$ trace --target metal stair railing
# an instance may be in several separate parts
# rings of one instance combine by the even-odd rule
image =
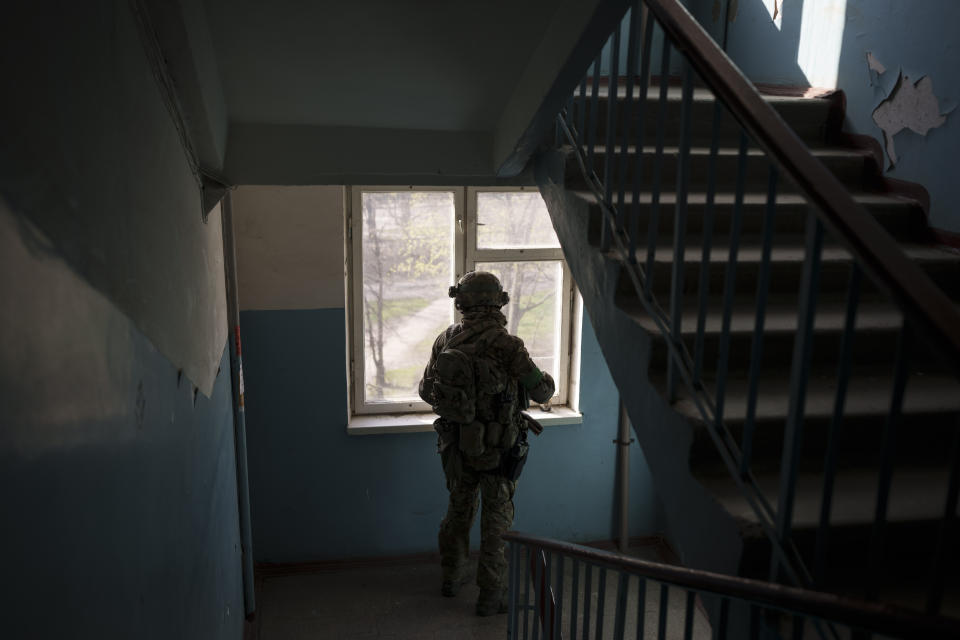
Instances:
[[[828,535],[837,464],[836,442],[843,422],[860,293],[866,279],[894,303],[904,316],[896,351],[890,407],[883,432],[875,511],[870,538],[869,564],[876,569],[881,563],[895,457],[897,424],[902,412],[912,340],[921,339],[945,358],[952,376],[960,369],[960,314],[945,293],[910,259],[884,228],[854,200],[840,181],[811,152],[677,0],[637,0],[626,6],[622,24],[616,25],[556,118],[557,141],[568,145],[602,214],[600,249],[617,255],[644,309],[664,337],[668,348],[666,387],[669,398],[675,398],[681,383],[707,426],[728,471],[757,516],[772,546],[771,580],[786,579],[796,585],[811,585],[813,578],[792,537],[792,522],[825,235],[852,253],[841,344],[836,364],[837,388],[823,472],[824,483],[817,537],[817,565],[821,564]],[[796,332],[790,368],[789,399],[776,506],[762,493],[751,470],[764,320],[766,316],[778,188],[784,177],[789,178],[811,206],[806,221]],[[751,140],[765,153],[769,163],[745,424],[739,440],[724,421],[733,301],[743,212],[747,158]],[[684,268],[695,74],[715,97],[697,293],[697,327],[692,353],[682,338]],[[704,336],[708,302],[708,272],[714,233],[719,124],[731,115],[739,127],[735,197],[725,267],[721,331],[715,385],[704,378]],[[666,110],[674,61],[679,63],[681,104],[669,301],[665,309],[652,286],[658,241]],[[929,588],[927,612],[937,614],[943,595],[944,573],[956,520],[960,474],[960,425],[958,421]],[[642,176],[645,121],[657,117],[652,176]],[[659,100],[656,114],[646,113],[648,92],[654,88],[650,66],[659,54]],[[598,140],[599,103],[604,85],[608,96],[604,141]],[[649,194],[649,216],[640,215],[640,193]],[[633,177],[628,181],[627,162],[635,155]],[[621,80],[625,82],[623,100],[617,100]],[[663,37],[658,51],[651,50],[658,35]],[[596,149],[602,142],[604,150],[602,166]],[[638,248],[646,247],[644,259],[638,259]],[[627,61],[621,77],[621,57]]]
[[[888,638],[922,638],[932,640],[960,637],[960,620],[922,615],[898,608],[809,590],[641,560],[625,555],[512,531],[505,534],[510,561],[509,582],[508,637],[514,640],[541,639],[612,638],[636,637],[677,638],[709,637],[719,640],[738,636],[745,631],[750,638],[769,637],[819,637],[820,628],[830,626],[842,637],[869,637],[873,633]],[[608,583],[613,590],[613,619],[606,615]],[[716,608],[716,616],[708,623],[705,615],[696,612],[705,605]],[[745,612],[746,620],[737,626],[730,618]]]

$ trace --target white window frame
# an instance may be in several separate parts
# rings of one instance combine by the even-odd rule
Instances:
[[[575,293],[572,276],[560,248],[496,249],[477,249],[478,194],[482,192],[531,192],[537,188],[522,187],[467,187],[465,269],[471,269],[477,262],[560,261],[562,267],[560,345],[559,379],[555,381],[557,386],[556,393],[550,402],[559,406],[567,405],[571,357],[574,345],[571,340],[571,316],[575,301]]]
[[[561,327],[559,377],[556,394],[552,400],[554,410],[549,413],[536,412],[539,418],[549,424],[579,423],[581,419],[578,409],[580,323],[581,319],[581,302],[561,248],[537,249],[477,249],[477,194],[481,192],[524,192],[537,191],[536,187],[482,187],[353,185],[347,187],[345,196],[346,212],[345,236],[346,253],[345,268],[346,290],[349,420],[348,433],[374,433],[408,431],[429,431],[435,417],[430,406],[423,402],[364,403],[362,391],[364,383],[364,347],[361,305],[363,300],[362,279],[363,270],[362,255],[362,193],[369,192],[436,191],[454,193],[454,219],[453,230],[454,258],[450,277],[452,285],[477,262],[548,261],[560,260],[562,265]],[[455,312],[455,321],[459,320],[460,313]]]

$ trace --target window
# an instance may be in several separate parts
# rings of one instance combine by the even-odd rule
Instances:
[[[578,336],[573,326],[574,286],[543,201],[536,188],[440,188],[352,187],[348,217],[351,409],[354,415],[377,415],[431,411],[418,397],[417,388],[435,337],[458,318],[447,288],[469,270],[484,270],[496,273],[512,300],[504,309],[510,333],[520,336],[538,366],[552,375],[558,384],[553,405],[565,405],[571,392],[571,355]]]

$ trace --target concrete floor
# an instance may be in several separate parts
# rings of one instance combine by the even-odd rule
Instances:
[[[401,640],[426,639],[502,640],[507,637],[507,614],[481,618],[473,614],[478,588],[473,584],[466,585],[457,598],[443,598],[439,592],[441,576],[437,558],[423,556],[390,562],[386,564],[364,563],[314,567],[307,573],[268,576],[258,579],[256,632],[260,640],[340,639],[345,640],[381,638]],[[667,638],[683,638],[685,594],[678,590],[670,590]],[[605,585],[603,637],[612,637],[616,600],[617,578],[610,572]],[[659,614],[659,585],[651,583],[647,589],[645,624],[646,637],[656,637]],[[636,637],[637,611],[637,582],[635,578],[630,582],[626,637]],[[569,612],[572,574],[569,564],[565,570],[563,636],[568,638],[570,626]],[[694,618],[694,639],[710,638],[710,629],[703,611],[698,606]],[[591,630],[589,637],[594,638],[598,597],[598,577],[594,569],[591,590]],[[655,546],[632,548],[632,554],[651,560],[662,560]],[[578,619],[578,637],[582,632],[583,574],[581,572]],[[528,617],[528,630],[532,632],[533,615]]]

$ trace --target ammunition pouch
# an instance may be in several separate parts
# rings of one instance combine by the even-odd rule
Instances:
[[[469,423],[461,424],[459,428],[459,449],[466,455],[472,457],[480,457],[485,451],[484,434],[485,436],[485,425],[481,422],[477,421],[473,421]]]
[[[443,418],[438,418],[433,422],[434,430],[438,433],[437,452],[442,453],[451,445],[457,442],[459,434],[457,425],[451,423]]]

